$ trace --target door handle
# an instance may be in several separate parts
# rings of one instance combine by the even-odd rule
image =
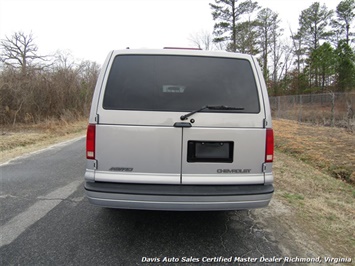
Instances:
[[[192,126],[191,123],[187,122],[176,122],[174,125],[174,127],[188,128]]]

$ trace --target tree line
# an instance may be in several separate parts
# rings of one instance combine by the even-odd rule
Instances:
[[[78,119],[87,115],[90,107],[93,92],[99,72],[100,67],[97,63],[88,61],[76,61],[69,52],[59,51],[52,55],[41,56],[38,52],[38,46],[34,43],[33,33],[27,34],[21,32],[17,32],[10,36],[0,41],[1,54],[0,59],[1,66],[0,79],[0,124],[33,123],[37,123],[48,119],[63,120],[66,122]]]
[[[290,29],[284,30],[280,25],[281,20],[279,14],[268,8],[262,8],[256,1],[248,0],[216,0],[210,4],[214,25],[213,33],[201,32],[189,38],[193,43],[204,49],[222,49],[232,52],[237,52],[251,54],[257,56],[263,72],[264,77],[268,85],[270,95],[282,95],[312,93],[332,91],[347,92],[355,89],[355,58],[354,40],[355,0],[346,0],[340,1],[335,10],[328,9],[326,5],[321,5],[318,1],[312,4],[299,15],[299,25],[296,33]]]

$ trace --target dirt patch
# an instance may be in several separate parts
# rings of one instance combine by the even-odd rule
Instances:
[[[295,257],[313,258],[326,256],[330,256],[331,252],[326,250],[321,243],[318,243],[307,231],[303,231],[298,223],[294,223],[297,216],[297,212],[292,207],[288,206],[275,194],[269,206],[266,208],[254,210],[252,213],[254,220],[268,233],[267,236],[274,243],[276,242],[279,248],[284,256]]]
[[[53,144],[81,136],[85,134],[87,125],[87,119],[68,123],[62,121],[48,121],[40,124],[26,125],[21,124],[14,126],[2,126],[0,134],[0,163],[3,163],[15,157],[38,150],[47,146]]]

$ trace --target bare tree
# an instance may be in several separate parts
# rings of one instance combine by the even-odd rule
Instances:
[[[281,46],[281,51],[280,55],[283,56],[283,61],[285,62],[280,62],[279,64],[281,68],[280,71],[278,78],[279,81],[282,77],[283,76],[287,76],[293,62],[293,56],[294,58],[293,51],[293,46],[285,41],[284,40]]]
[[[192,44],[203,50],[213,50],[213,37],[211,33],[210,33],[206,30],[200,30],[199,32],[192,34],[190,34],[190,36],[188,39]]]
[[[22,74],[27,74],[27,67],[36,65],[36,60],[44,60],[45,58],[44,56],[40,56],[37,54],[38,48],[36,44],[33,43],[34,39],[32,33],[28,34],[28,35],[22,32],[15,32],[11,37],[5,36],[5,39],[0,41],[1,54],[0,59],[5,65],[9,65],[15,68],[20,68]]]

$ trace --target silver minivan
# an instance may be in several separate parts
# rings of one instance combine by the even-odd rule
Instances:
[[[233,210],[265,207],[269,204],[274,190],[272,168],[274,145],[271,115],[266,85],[256,59],[249,55],[235,53],[184,49],[140,50],[127,49],[110,52],[101,70],[94,93],[87,132],[85,186],[87,197],[92,204],[110,208],[189,211],[210,210]]]

